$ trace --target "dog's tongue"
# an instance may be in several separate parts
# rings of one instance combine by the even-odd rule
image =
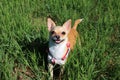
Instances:
[[[54,41],[57,43],[58,43],[62,42],[59,40]]]

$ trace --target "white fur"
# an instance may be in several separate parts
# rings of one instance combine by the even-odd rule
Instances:
[[[49,49],[48,60],[52,60],[50,59],[55,58],[55,63],[57,64],[61,64],[59,65],[65,64],[66,60],[65,58],[65,60],[61,60],[65,53],[66,46],[68,39],[66,37],[65,41],[61,42],[63,43],[57,44],[50,40],[49,43]]]

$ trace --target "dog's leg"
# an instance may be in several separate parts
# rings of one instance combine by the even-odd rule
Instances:
[[[53,65],[49,63],[48,66],[50,74],[50,79],[54,80],[53,79]]]
[[[64,66],[62,65],[60,70],[59,79],[60,80],[62,80],[62,78],[64,71]]]

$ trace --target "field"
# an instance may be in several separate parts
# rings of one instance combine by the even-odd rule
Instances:
[[[49,75],[46,69],[46,48],[48,45],[48,33],[46,21],[48,17],[50,17],[57,23],[55,24],[61,25],[66,21],[69,19],[72,19],[72,24],[74,24],[74,21],[79,18],[83,18],[85,20],[79,24],[77,29],[80,35],[81,42],[81,46],[77,45],[75,47],[74,51],[70,53],[71,55],[67,62],[65,66],[65,72],[63,76],[63,80],[120,80],[120,1],[118,0],[0,0],[0,80],[19,80],[23,78],[23,80],[47,80],[49,79]],[[28,71],[29,74],[25,73]]]

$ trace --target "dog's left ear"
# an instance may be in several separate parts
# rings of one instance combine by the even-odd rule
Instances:
[[[63,26],[67,31],[70,31],[71,27],[71,19],[70,19],[64,23]]]
[[[50,32],[52,28],[56,26],[55,22],[51,19],[49,18],[48,17],[47,22],[48,29]]]

